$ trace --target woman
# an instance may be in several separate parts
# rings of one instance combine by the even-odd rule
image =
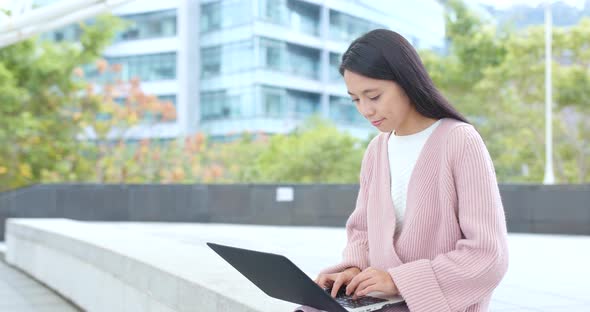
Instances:
[[[341,263],[321,271],[315,282],[326,289],[331,287],[333,297],[341,287],[345,287],[346,293],[358,297],[376,291],[391,295],[401,295],[406,303],[400,306],[383,307],[382,311],[488,311],[492,293],[508,270],[508,255],[506,222],[492,160],[480,135],[449,103],[435,87],[414,48],[400,35],[390,30],[376,29],[354,41],[343,55],[340,69],[349,93],[359,112],[382,132],[371,141],[363,157],[360,176],[360,187],[355,208],[346,224],[347,242]],[[318,311],[303,305],[298,311]]]

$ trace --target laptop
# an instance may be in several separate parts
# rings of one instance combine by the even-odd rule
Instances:
[[[389,297],[380,297],[377,293],[373,293],[369,296],[360,297],[355,300],[345,294],[345,286],[341,287],[335,299],[331,295],[331,289],[320,287],[299,268],[285,256],[211,243],[206,243],[214,251],[266,294],[274,298],[331,312],[366,312],[378,310],[389,305],[400,304],[404,301],[401,296]]]

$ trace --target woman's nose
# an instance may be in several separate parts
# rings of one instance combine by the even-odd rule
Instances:
[[[361,114],[367,118],[375,114],[375,109],[368,103],[365,102],[367,101],[359,100],[359,102],[358,109]]]

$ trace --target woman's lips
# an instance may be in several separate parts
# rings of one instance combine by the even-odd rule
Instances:
[[[371,123],[375,126],[376,126],[380,125],[384,119],[380,119],[382,120],[374,121]]]

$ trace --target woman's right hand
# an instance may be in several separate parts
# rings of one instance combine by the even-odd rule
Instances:
[[[360,268],[352,267],[338,273],[324,274],[320,274],[315,280],[316,284],[323,288],[331,288],[331,296],[335,298],[339,290],[343,285],[347,285],[353,278],[361,272]]]

